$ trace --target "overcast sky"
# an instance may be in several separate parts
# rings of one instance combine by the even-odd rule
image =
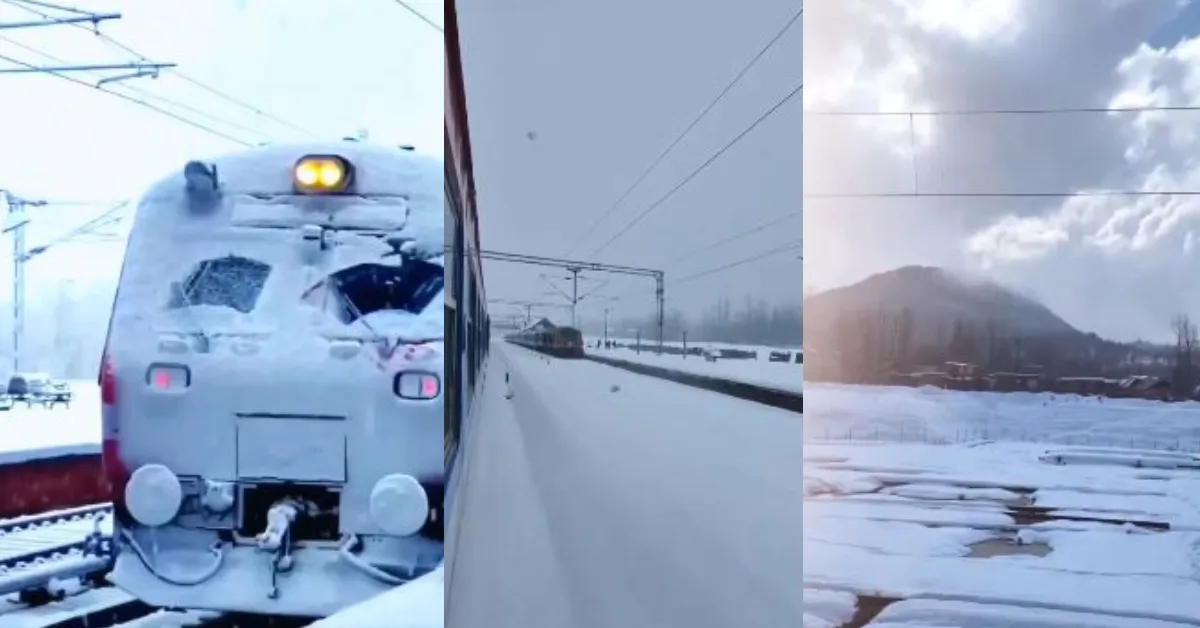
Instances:
[[[580,258],[624,265],[660,268],[667,272],[668,306],[696,313],[724,295],[739,301],[747,295],[776,302],[800,300],[802,273],[799,249],[689,282],[672,282],[801,240],[802,102],[796,96],[646,218],[593,257],[593,253],[721,148],[801,84],[803,28],[797,21],[729,94],[607,220],[588,230],[736,74],[800,11],[800,0],[757,0],[745,3],[683,0],[580,2],[541,0],[459,0],[458,7],[485,249],[545,256]],[[486,263],[488,298],[562,303],[570,287],[563,271]],[[653,308],[652,281],[590,273],[580,284],[580,292],[596,291],[580,304],[580,316],[594,315],[605,304],[623,314],[646,312]],[[732,242],[730,237],[775,220],[779,223]]]
[[[441,157],[444,146],[442,134],[444,51],[442,34],[391,0],[175,0],[88,0],[84,2],[55,2],[98,12],[122,13],[122,19],[102,22],[99,30],[154,61],[176,63],[181,74],[254,107],[241,107],[184,80],[170,69],[156,80],[145,78],[110,85],[112,89],[150,102],[233,138],[219,137],[105,93],[52,76],[0,74],[0,186],[29,198],[72,202],[36,210],[29,231],[29,246],[42,244],[111,206],[107,202],[134,198],[156,180],[194,159],[238,149],[241,141],[312,139],[337,140],[365,128],[373,141],[415,145],[419,151]],[[86,300],[85,312],[98,311],[99,329],[88,323],[80,325],[101,336],[122,249],[121,242],[84,243],[58,245],[28,264],[31,333],[37,334],[35,311],[52,306],[66,280],[76,282],[70,292]],[[0,55],[35,64],[59,64],[28,47],[73,64],[107,64],[134,61],[138,58],[80,28],[58,27],[0,31]],[[0,238],[0,303],[8,303],[11,284],[11,239]],[[410,4],[438,25],[443,23],[443,4],[434,0],[410,0]],[[0,23],[31,20],[38,17],[7,2],[0,3]],[[90,83],[121,72],[70,75]],[[9,318],[0,316],[0,330],[9,330]],[[165,103],[158,98],[169,98],[187,108]],[[18,67],[0,59],[0,68]]]
[[[1177,0],[816,0],[808,4],[809,38],[805,52],[807,110],[912,111],[1200,104],[1200,8]],[[854,282],[871,273],[909,264],[939,265],[989,275],[1040,298],[1075,326],[1117,339],[1166,338],[1173,313],[1184,312],[1200,319],[1200,197],[1147,197],[1143,198],[808,200],[807,280],[810,289]],[[806,118],[806,193],[920,192],[1067,192],[1087,189],[1200,190],[1200,112],[913,118]]]

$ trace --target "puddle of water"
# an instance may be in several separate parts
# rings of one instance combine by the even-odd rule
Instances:
[[[1011,538],[992,538],[967,545],[969,552],[968,557],[979,558],[987,558],[1003,556],[1022,556],[1045,557],[1053,551],[1049,544],[1039,542],[1018,544]]]

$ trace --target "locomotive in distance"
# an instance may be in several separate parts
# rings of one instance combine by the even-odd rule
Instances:
[[[584,351],[582,333],[574,327],[558,326],[545,319],[542,319],[533,325],[523,330],[510,334],[505,338],[509,342],[548,355],[560,358],[573,359],[583,359]]]

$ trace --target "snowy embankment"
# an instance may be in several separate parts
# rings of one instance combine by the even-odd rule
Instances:
[[[830,440],[947,443],[994,440],[1145,449],[1200,451],[1200,402],[1168,403],[1153,401],[1039,393],[1003,393],[950,391],[931,387],[916,388],[809,383],[807,390],[810,407],[806,417],[806,437]]]
[[[1173,404],[1028,394],[995,394],[897,388],[814,385],[807,390],[804,479],[805,598],[807,627],[994,626],[1009,628],[1175,628],[1200,625],[1200,456],[1178,451],[1200,429],[1200,404]]]
[[[644,348],[639,352],[629,348],[607,349],[589,347],[585,349],[589,354],[632,362],[704,376],[741,382],[757,386],[789,392],[803,393],[803,365],[794,363],[771,363],[766,358],[766,354],[760,351],[760,359],[720,359],[715,362],[708,362],[703,357],[692,355],[658,355],[650,348]]]

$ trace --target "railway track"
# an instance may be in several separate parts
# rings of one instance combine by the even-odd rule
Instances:
[[[146,604],[107,584],[103,578],[111,568],[111,507],[106,504],[95,505],[0,521],[0,628],[299,628],[311,624],[315,619],[260,615],[228,614],[206,611],[161,609]],[[81,587],[49,586],[56,581],[66,581],[79,578]]]
[[[161,609],[147,605],[121,591],[111,587],[102,587],[81,592],[62,600],[40,607],[10,607],[6,610],[0,604],[0,626],[16,628],[302,628],[315,620],[304,618],[224,614],[212,611]]]
[[[112,510],[107,504],[94,505],[0,521],[0,597],[15,593],[22,594],[43,588],[50,581],[74,578],[87,579],[106,572],[110,564],[111,550],[110,541],[111,531],[106,520]]]

